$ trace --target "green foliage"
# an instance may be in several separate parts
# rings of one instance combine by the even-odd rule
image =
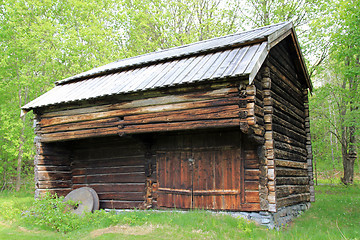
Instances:
[[[360,220],[360,185],[358,181],[353,186],[335,185],[316,186],[316,202],[312,204],[311,208],[296,219],[293,223],[278,231],[265,229],[243,219],[238,219],[225,215],[211,213],[199,210],[183,212],[157,211],[125,211],[120,213],[99,211],[82,216],[72,215],[68,216],[55,206],[59,206],[63,203],[60,198],[53,198],[46,196],[41,200],[36,201],[27,193],[1,192],[0,197],[0,239],[7,239],[86,239],[90,238],[93,230],[106,228],[114,225],[126,227],[112,232],[104,231],[95,239],[112,239],[116,238],[127,239],[205,239],[344,239],[358,239],[360,235],[358,224]],[[63,231],[57,232],[55,225],[60,229],[69,230],[65,235]],[[49,225],[46,220],[55,220],[56,224]],[[33,215],[35,208],[39,215]],[[47,214],[42,218],[41,214]],[[139,230],[127,232],[127,230]]]

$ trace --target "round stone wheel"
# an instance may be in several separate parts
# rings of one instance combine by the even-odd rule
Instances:
[[[95,190],[89,187],[82,187],[85,188],[89,191],[90,191],[93,197],[94,203],[92,211],[99,210],[99,198]]]
[[[94,198],[92,192],[88,190],[90,189],[87,187],[81,187],[83,188],[76,189],[70,192],[63,200],[65,203],[71,200],[72,201],[76,203],[75,205],[71,204],[67,204],[67,210],[72,212],[78,215],[82,215],[85,212],[92,212],[92,211],[94,207]]]

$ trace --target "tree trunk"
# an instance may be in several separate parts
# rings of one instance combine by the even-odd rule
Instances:
[[[341,180],[345,185],[353,184],[354,172],[354,164],[357,157],[356,148],[355,146],[356,142],[356,119],[350,119],[350,126],[347,127],[343,126],[343,135],[342,135],[344,144],[342,148],[343,160],[344,174]],[[358,107],[354,105],[353,99],[356,97],[358,85],[358,81],[357,76],[353,78],[352,77],[348,78],[348,82],[350,99],[349,103],[350,107],[349,109],[350,113],[349,115],[351,116],[351,112],[358,110]],[[346,65],[349,66],[349,62],[346,62]],[[343,84],[343,88],[344,90],[346,85]],[[359,63],[359,59],[357,57],[357,63]],[[348,132],[348,137],[347,134],[346,129]]]
[[[25,141],[24,135],[25,133],[26,116],[25,115],[21,117],[22,123],[22,128],[20,138],[20,142],[18,150],[17,168],[16,188],[16,191],[19,191],[21,186],[21,175],[22,165],[23,149]]]

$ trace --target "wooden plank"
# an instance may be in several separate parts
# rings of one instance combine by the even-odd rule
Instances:
[[[277,176],[276,182],[277,186],[284,185],[308,185],[309,183],[309,177],[305,176],[307,177],[285,177]]]
[[[299,134],[303,135],[307,134],[305,132],[305,128],[299,128],[294,125],[291,124],[291,123],[284,120],[280,118],[275,114],[274,114],[272,118],[273,123],[280,125],[293,131]]]
[[[258,191],[245,191],[245,202],[248,203],[258,203],[260,202],[259,193]]]
[[[310,193],[303,193],[301,194],[293,195],[286,197],[277,199],[277,206],[280,207],[296,204],[302,202],[309,202],[310,200]]]
[[[297,147],[304,148],[305,148],[305,143],[301,142],[299,142],[296,140],[290,137],[274,131],[272,133],[274,140],[290,144]]]
[[[309,185],[296,186],[292,185],[283,185],[279,186],[276,186],[276,196],[278,199],[281,198],[287,197],[291,195],[305,193],[309,193]]]
[[[280,167],[276,169],[276,176],[279,177],[283,177],[287,176],[294,177],[294,176],[305,177],[307,176],[307,170],[301,169],[296,169],[280,168]]]
[[[73,176],[71,181],[75,184],[88,183],[144,183],[146,179],[145,180],[145,175],[142,173],[121,173],[117,174],[101,174],[97,175],[77,176]]]
[[[273,128],[273,131],[277,132],[291,138],[296,141],[300,143],[305,144],[306,142],[306,137],[305,135],[301,135],[296,132],[295,132],[290,129],[285,128],[282,126],[274,123],[272,124]]]
[[[277,81],[273,81],[271,84],[271,95],[274,96],[280,96],[286,101],[290,103],[295,106],[295,107],[301,111],[304,111],[304,104],[301,100],[301,97],[298,95],[292,95],[288,92],[277,85]]]
[[[186,110],[175,111],[154,113],[148,114],[137,115],[125,116],[124,119],[124,124],[125,126],[129,125],[138,124],[152,123],[157,122],[175,122],[196,120],[209,119],[218,119],[231,118],[235,118],[239,116],[239,107],[236,105],[230,105],[228,106],[223,106],[206,108]]]
[[[100,203],[100,208],[102,209],[106,208],[113,209],[132,209],[140,207],[143,203],[143,201],[129,201],[111,200],[101,200]]]
[[[272,105],[272,106],[285,114],[294,118],[298,121],[302,123],[304,123],[304,114],[301,114],[299,111],[294,111],[294,109],[292,109],[290,104],[283,103],[273,98],[272,98],[270,103],[267,102],[265,98],[264,103],[264,104],[268,105]],[[300,113],[300,115],[298,114]]]
[[[79,122],[73,123],[68,123],[59,125],[55,125],[41,128],[37,133],[42,134],[50,133],[59,132],[89,129],[99,128],[110,127],[119,126],[117,125],[122,124],[122,119],[118,117],[114,117],[116,118],[109,118],[90,121]]]
[[[261,211],[261,208],[259,203],[244,203],[246,204],[242,204],[240,208],[240,211]]]
[[[275,159],[275,164],[277,167],[281,167],[294,168],[307,169],[307,163],[305,162],[287,161],[289,160],[287,160]]]
[[[41,141],[44,142],[50,142],[59,141],[70,140],[86,138],[103,136],[116,135],[120,132],[118,127],[106,127],[104,128],[100,128],[84,130],[71,131],[61,132],[51,133],[47,134],[43,134],[41,137]]]
[[[245,190],[257,190],[258,192],[259,188],[259,182],[257,181],[246,181],[245,180],[244,185]]]
[[[100,200],[111,200],[130,201],[144,201],[145,199],[145,193],[143,192],[108,192],[104,193],[100,192],[98,194]]]
[[[276,158],[284,160],[289,160],[302,162],[306,162],[306,157],[301,155],[292,153],[285,151],[277,149],[274,150],[275,155],[275,159]]]
[[[112,184],[106,183],[101,183],[81,184],[73,184],[73,189],[75,189],[83,187],[89,187],[93,188],[96,192],[100,193],[113,192],[144,192],[145,188],[145,182],[143,183],[110,183]]]
[[[70,188],[72,184],[71,180],[57,180],[43,181],[39,180],[36,184],[38,189],[44,189],[61,188]]]
[[[38,171],[37,174],[38,180],[41,181],[46,181],[63,180],[61,181],[70,180],[71,178],[71,172],[52,172],[42,171]]]
[[[36,167],[38,171],[47,171],[51,172],[58,171],[62,172],[65,171],[69,171],[70,173],[71,169],[70,164],[69,165],[65,165],[61,166],[63,165],[58,166],[50,165],[38,165],[37,163]]]
[[[78,175],[88,175],[97,174],[116,173],[135,173],[133,172],[140,173],[144,173],[144,166],[129,166],[123,165],[125,166],[113,167],[101,167],[93,168],[95,167],[83,168],[76,168],[72,170],[72,174],[73,176]]]
[[[245,169],[245,181],[248,180],[259,180],[260,171],[258,170],[253,170]]]
[[[46,193],[47,192],[48,192],[53,195],[55,194],[60,197],[61,196],[65,196],[73,189],[69,188],[58,188],[54,189],[55,188],[51,189],[37,189],[37,192],[38,190],[40,196],[44,196]]]
[[[111,110],[125,109],[136,108],[150,106],[172,104],[176,103],[197,101],[213,99],[234,96],[231,94],[237,93],[238,89],[235,87],[228,87],[224,86],[219,89],[206,90],[204,89],[198,90],[194,88],[191,90],[194,92],[183,92],[176,94],[169,93],[165,96],[155,97],[147,96],[142,93],[140,95],[141,99],[138,99],[130,101],[126,101],[122,100],[121,102],[113,104],[104,104],[95,106],[85,107],[77,108],[68,110],[68,109],[57,111],[46,112],[40,116],[43,118],[50,118],[62,116],[69,116],[73,115],[91,113],[113,111]],[[203,84],[201,88],[204,88]]]
[[[138,133],[153,132],[175,131],[176,130],[199,129],[214,127],[223,127],[240,126],[240,119],[236,118],[232,119],[209,120],[195,121],[180,122],[162,123],[155,124],[137,125],[132,125],[126,126],[120,131],[126,134]]]
[[[105,158],[101,160],[95,159],[87,161],[74,161],[73,163],[73,167],[76,168],[86,168],[87,166],[96,167],[111,167],[132,166],[140,166],[144,167],[144,157],[142,156],[127,156],[123,157]]]
[[[293,95],[297,95],[302,96],[302,93],[300,89],[296,86],[295,86],[293,82],[289,80],[287,76],[286,76],[274,65],[272,64],[274,63],[271,59],[268,63],[269,66],[271,70],[272,71],[270,72],[275,74],[271,74],[271,77],[272,81],[276,81],[280,87],[281,87],[288,92]]]
[[[39,123],[42,127],[55,125],[75,122],[79,122],[93,120],[115,117],[120,117],[130,115],[152,113],[167,111],[172,111],[190,109],[207,107],[216,106],[233,105],[238,104],[238,98],[234,98],[212,99],[208,100],[187,102],[162,105],[148,106],[144,107],[128,108],[92,113],[78,114],[48,118],[42,118]]]

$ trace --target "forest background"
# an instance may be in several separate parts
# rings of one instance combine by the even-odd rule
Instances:
[[[310,100],[310,108],[312,143],[316,173],[316,179],[339,179],[345,184],[353,184],[354,178],[359,177],[359,159],[356,151],[359,147],[360,117],[360,96],[359,92],[360,72],[360,0],[336,0],[332,1],[312,0],[86,0],[0,0],[0,191],[7,189],[18,189],[27,182],[33,185],[33,162],[35,151],[34,145],[33,116],[32,112],[20,117],[20,107],[54,87],[54,82],[101,65],[124,58],[203,40],[284,21],[293,21],[314,87]]]

